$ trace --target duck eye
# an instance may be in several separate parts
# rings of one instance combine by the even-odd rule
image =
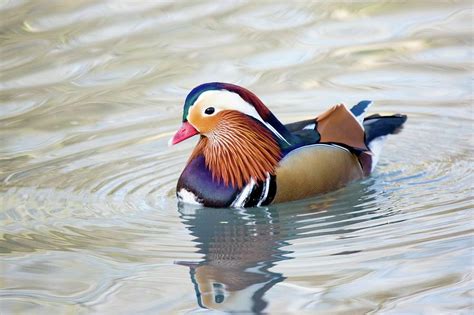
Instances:
[[[205,114],[210,115],[214,113],[215,112],[215,108],[213,107],[209,107],[205,109]]]

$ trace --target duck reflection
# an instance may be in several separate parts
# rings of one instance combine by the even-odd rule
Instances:
[[[191,279],[194,285],[198,304],[204,308],[230,312],[246,312],[261,313],[267,305],[264,294],[278,283],[285,279],[284,275],[273,270],[277,263],[291,258],[293,252],[288,250],[292,240],[300,238],[313,238],[331,234],[343,239],[348,233],[371,227],[369,221],[393,215],[390,211],[379,209],[376,200],[379,193],[372,188],[372,179],[345,188],[339,191],[316,199],[277,205],[266,208],[231,209],[200,208],[195,206],[180,204],[178,206],[182,221],[190,232],[203,258],[201,262],[179,261],[177,264],[189,267]],[[333,255],[347,255],[359,252],[359,250],[343,251],[336,247]]]
[[[190,267],[191,279],[194,285],[198,304],[204,308],[236,312],[260,312],[267,306],[263,295],[277,283],[285,279],[281,273],[270,271],[277,261],[289,259],[286,254],[291,253],[280,249],[288,244],[282,240],[282,232],[276,212],[272,212],[264,208],[243,210],[228,209],[192,208],[188,205],[180,205],[180,211],[183,220],[188,227],[198,244],[199,252],[204,255],[203,261],[198,263],[181,261],[176,263]]]

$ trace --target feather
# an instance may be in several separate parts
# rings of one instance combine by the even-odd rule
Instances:
[[[364,118],[369,108],[372,104],[372,101],[366,100],[362,101],[361,101],[357,104],[353,106],[350,110],[360,124],[363,124]]]
[[[274,175],[276,167],[281,157],[281,150],[277,142],[271,132],[259,122],[252,118],[238,111],[221,111],[218,115],[215,127],[207,134],[201,138],[191,156],[190,161],[199,154],[203,154],[207,168],[211,171],[213,180],[242,189],[252,178],[257,182],[261,182],[266,180],[268,174]]]
[[[316,118],[317,124],[317,130],[321,136],[320,141],[324,143],[339,143],[361,151],[366,151],[368,149],[365,143],[365,136],[364,129],[351,112],[343,105],[339,103],[339,105],[334,106],[320,115]]]

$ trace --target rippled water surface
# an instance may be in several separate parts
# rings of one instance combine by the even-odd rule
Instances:
[[[345,3],[244,1],[172,2],[146,1],[1,1],[0,130],[1,275],[0,308],[2,314],[178,314],[198,312],[208,309],[299,314],[361,314],[365,313],[404,314],[466,314],[473,311],[473,248],[472,185],[473,181],[472,48],[472,2]],[[336,102],[352,104],[362,99],[374,99],[374,111],[407,113],[410,117],[403,132],[389,139],[376,172],[371,177],[324,196],[288,204],[244,210],[202,209],[178,206],[174,194],[175,184],[195,141],[168,149],[166,142],[179,125],[184,97],[193,86],[208,81],[230,81],[250,88],[285,122],[312,117]]]

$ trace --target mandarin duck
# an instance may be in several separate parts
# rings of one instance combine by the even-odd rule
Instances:
[[[377,163],[383,141],[387,135],[397,133],[407,119],[406,115],[399,114],[384,116],[377,114],[364,117],[372,101],[361,101],[350,109],[342,104],[333,106],[315,118],[283,125],[254,93],[242,87],[228,83],[212,82],[196,86],[186,97],[183,110],[182,125],[170,141],[170,146],[196,135],[201,136],[178,181],[176,193],[180,202],[198,204],[210,207],[244,207],[261,206],[306,198],[334,190],[370,174]]]

